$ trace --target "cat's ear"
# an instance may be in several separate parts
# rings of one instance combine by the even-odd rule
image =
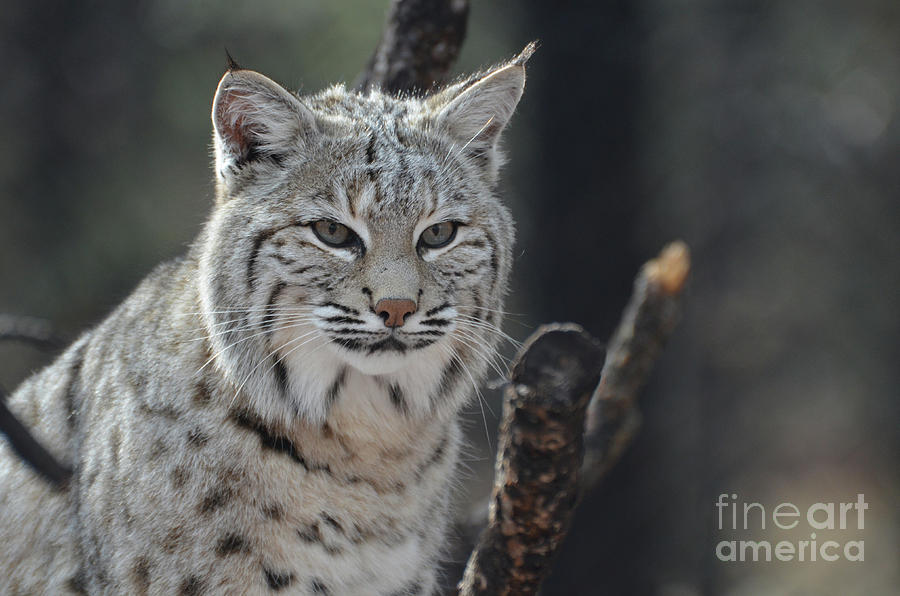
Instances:
[[[461,85],[461,89],[448,88],[451,97],[437,114],[436,125],[450,135],[456,146],[478,154],[487,154],[488,160],[493,161],[493,153],[500,135],[513,113],[523,93],[525,82],[525,64],[535,49],[535,44],[530,44],[519,56],[510,62],[494,69],[477,79]]]
[[[217,176],[225,182],[242,167],[256,159],[277,157],[295,149],[302,140],[317,132],[314,115],[298,98],[273,81],[254,71],[238,69],[229,69],[220,81],[213,104],[212,112]]]

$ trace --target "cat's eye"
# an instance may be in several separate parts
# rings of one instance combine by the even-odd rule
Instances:
[[[357,235],[345,225],[331,220],[317,220],[311,226],[317,238],[327,245],[338,248],[342,248],[354,244],[358,241]]]
[[[449,244],[455,238],[457,231],[459,225],[455,222],[442,222],[431,225],[422,232],[419,242],[422,247],[429,248],[440,248]]]

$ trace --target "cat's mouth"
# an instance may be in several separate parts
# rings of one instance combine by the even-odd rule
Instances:
[[[440,337],[419,338],[413,331],[405,333],[395,330],[390,332],[381,332],[364,337],[344,337],[328,334],[330,342],[339,358],[356,369],[366,374],[379,375],[419,366],[423,363],[440,358],[441,351],[429,354],[428,346],[435,346],[446,333],[441,333]]]
[[[331,301],[320,306],[315,313],[319,319],[317,326],[336,354],[343,360],[361,371],[373,374],[380,374],[421,364],[423,360],[443,358],[444,349],[423,358],[430,347],[440,348],[439,343],[447,339],[455,328],[456,309],[448,303],[429,309],[424,309],[413,317],[408,317],[404,324],[390,328],[385,327],[385,321],[374,316],[374,311],[367,313]]]
[[[404,354],[421,349],[433,344],[443,336],[443,331],[438,334],[431,333],[426,337],[422,337],[417,333],[405,333],[400,331],[383,332],[383,337],[364,339],[357,337],[345,337],[338,335],[330,335],[331,341],[346,350],[363,355],[371,355],[387,353]]]

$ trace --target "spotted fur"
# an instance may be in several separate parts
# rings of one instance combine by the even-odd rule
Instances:
[[[297,97],[258,73],[232,67],[220,81],[213,107],[217,199],[209,220],[187,256],[159,267],[102,323],[79,339],[52,365],[25,381],[10,399],[9,406],[75,475],[65,488],[48,486],[0,442],[0,594],[432,594],[445,537],[449,494],[460,444],[457,414],[484,373],[496,345],[513,244],[510,214],[494,195],[499,165],[498,139],[523,91],[526,55],[423,98],[356,93],[337,85],[313,96]],[[376,309],[380,299],[411,299],[417,307],[400,327],[389,327]],[[353,242],[335,248],[318,236],[313,225],[322,220],[341,223],[354,232]],[[424,230],[439,222],[458,222],[457,234],[446,246],[430,248],[419,240]]]

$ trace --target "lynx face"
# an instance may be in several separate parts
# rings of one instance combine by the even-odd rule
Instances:
[[[510,265],[513,228],[509,213],[493,194],[501,158],[496,144],[525,87],[523,62],[512,62],[425,99],[393,98],[375,91],[363,96],[336,86],[314,96],[299,98],[256,72],[232,69],[223,77],[214,100],[213,115],[218,201],[202,241],[201,288],[203,317],[211,332],[215,361],[236,386],[260,402],[288,405],[283,416],[301,415],[319,423],[327,417],[337,389],[352,375],[362,375],[388,387],[395,383],[415,387],[404,406],[417,415],[456,410],[461,403],[444,404],[443,386],[462,377],[473,382],[482,374],[497,342],[499,318]]]

